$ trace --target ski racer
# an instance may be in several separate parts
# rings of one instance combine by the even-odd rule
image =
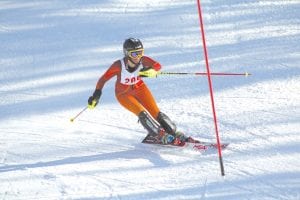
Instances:
[[[128,110],[135,114],[139,119],[140,122],[150,135],[154,136],[163,144],[172,144],[179,145],[191,139],[187,137],[181,132],[177,132],[175,123],[164,113],[160,111],[154,98],[149,89],[143,81],[141,77],[141,73],[145,77],[156,77],[161,67],[160,63],[147,56],[144,55],[144,48],[142,43],[139,39],[133,38],[127,38],[123,44],[123,49],[124,57],[114,62],[103,75],[99,78],[93,95],[88,98],[88,107],[92,109],[95,108],[98,103],[102,93],[102,89],[107,81],[113,77],[118,76],[115,85],[115,95],[119,103]]]

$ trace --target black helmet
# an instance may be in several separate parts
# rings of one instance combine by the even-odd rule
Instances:
[[[128,52],[134,50],[143,49],[143,45],[141,41],[139,39],[133,38],[129,38],[125,40],[123,44],[123,51],[125,56],[128,56]]]

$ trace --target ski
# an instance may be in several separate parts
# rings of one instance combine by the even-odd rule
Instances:
[[[142,143],[155,145],[158,146],[174,147],[186,150],[190,150],[203,153],[209,151],[214,151],[218,149],[218,145],[216,143],[210,142],[201,141],[196,139],[192,139],[192,141],[181,143],[180,145],[170,144],[164,144],[156,137],[149,134],[143,139]],[[221,143],[221,148],[224,149],[230,144],[228,143],[223,143],[222,145]]]

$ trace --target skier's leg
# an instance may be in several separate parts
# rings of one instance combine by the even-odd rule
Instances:
[[[143,111],[145,110],[145,109],[134,96],[126,94],[119,94],[121,95],[116,95],[117,99],[122,106],[133,113],[137,116]]]
[[[145,109],[135,97],[131,95],[126,94],[122,94],[120,95],[116,95],[119,102],[124,107],[138,116],[139,120],[143,126],[151,135],[155,136],[159,139],[161,139],[163,143],[169,142],[170,143],[171,142],[170,137],[165,137],[166,133],[164,129],[150,114],[145,111]]]
[[[159,109],[153,96],[147,86],[145,84],[136,89],[136,90],[135,94],[140,103],[142,104],[151,115],[151,116],[159,122],[161,126],[165,129],[167,133],[174,135],[175,135],[176,130],[176,126],[170,119],[167,115],[159,111]]]
[[[156,119],[160,112],[153,97],[151,93],[145,85],[144,91],[138,89],[134,94],[125,94],[127,93],[120,94],[116,94],[117,99],[121,105],[125,107],[128,110],[132,112],[139,117],[139,120],[143,126],[150,134],[155,136],[160,139],[163,144],[171,143],[174,139],[174,134],[168,134],[165,130],[165,126],[169,130],[175,127],[170,125],[168,126],[165,125],[170,124],[171,120],[165,115],[159,114],[164,117],[160,117],[164,125],[163,125],[156,121]],[[152,113],[146,112],[146,110]],[[171,130],[174,132],[174,129]],[[176,130],[176,125],[175,128]]]
[[[156,119],[159,112],[159,109],[155,100],[152,94],[148,88],[144,83],[143,85],[142,85],[135,89],[134,94],[134,95],[138,100],[145,108],[151,116],[155,119]]]

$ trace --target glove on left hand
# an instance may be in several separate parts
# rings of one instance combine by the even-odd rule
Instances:
[[[93,94],[93,96],[90,96],[88,100],[88,108],[90,109],[94,109],[97,105],[101,96],[102,92],[103,91],[99,90],[96,89]]]

